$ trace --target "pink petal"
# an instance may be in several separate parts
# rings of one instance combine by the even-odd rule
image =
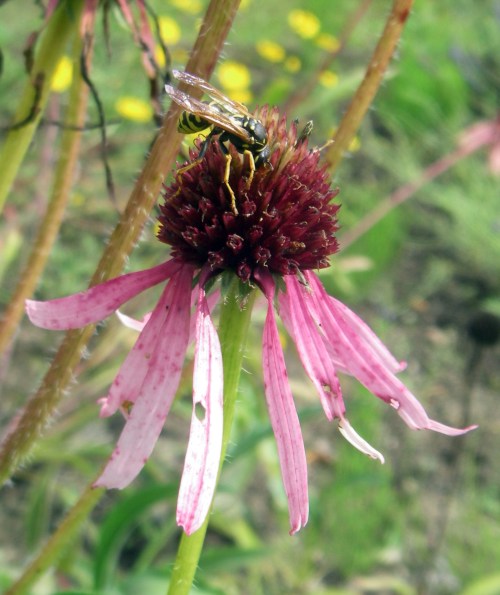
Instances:
[[[79,328],[102,320],[111,314],[127,301],[139,293],[169,278],[180,266],[178,262],[173,259],[162,264],[146,270],[123,275],[95,286],[85,291],[66,297],[43,302],[31,300],[26,300],[26,311],[32,323],[40,327],[53,330],[65,330]]]
[[[268,307],[263,336],[263,365],[265,394],[271,422],[276,439],[283,481],[288,501],[291,529],[291,535],[296,532],[308,522],[308,503],[307,466],[303,440],[299,422],[288,380],[284,359],[273,309],[274,283],[271,276],[260,275],[259,280],[268,300]]]
[[[209,306],[202,288],[200,288],[196,319],[196,341],[193,382],[193,408],[189,441],[179,493],[177,509],[177,523],[184,528],[185,532],[189,535],[199,529],[208,514],[215,491],[221,454],[223,429],[223,371],[221,350],[217,332],[210,318]]]
[[[378,397],[393,406],[408,425],[413,429],[430,429],[450,435],[464,434],[477,426],[472,426],[462,429],[456,429],[434,421],[429,418],[421,404],[402,382],[398,380],[380,357],[378,350],[374,350],[371,342],[367,342],[362,335],[357,335],[352,326],[346,322],[343,310],[338,310],[336,302],[332,301],[315,275],[310,272],[305,274],[312,291],[300,287],[304,301],[313,313],[313,317],[321,322],[325,335],[329,339],[331,349],[335,356],[343,360],[350,373],[369,390]]]
[[[141,332],[134,346],[125,359],[109,390],[107,397],[99,401],[101,406],[100,417],[108,417],[115,413],[118,408],[126,405],[126,410],[136,402],[145,379],[151,370],[152,356],[157,348],[160,337],[163,333],[163,326],[168,319],[170,305],[172,301],[172,292],[176,282],[176,274],[164,290],[148,321]]]
[[[178,386],[189,338],[190,302],[191,285],[193,276],[193,266],[184,266],[172,277],[162,297],[162,308],[167,314],[149,338],[157,342],[153,345],[150,341],[143,345],[142,353],[144,360],[148,362],[146,376],[142,375],[143,382],[137,395],[130,393],[128,400],[134,404],[114,451],[103,472],[94,485],[112,488],[122,488],[128,485],[140,471],[150,455],[160,434]],[[157,307],[141,336],[159,319]],[[133,373],[128,379],[133,379]]]
[[[141,332],[150,318],[151,313],[145,314],[141,320],[130,317],[117,310],[116,309],[116,314],[124,326],[136,331]],[[220,291],[216,290],[206,297],[210,313],[213,311],[220,297]],[[191,317],[190,336],[190,343],[195,334],[196,317]],[[193,290],[193,294],[198,291],[198,289]],[[197,300],[192,300],[193,305]]]
[[[345,417],[345,407],[342,399],[337,377],[329,356],[328,350],[325,344],[324,339],[303,300],[303,295],[299,288],[301,283],[294,276],[286,276],[285,280],[287,292],[280,294],[280,314],[286,326],[291,326],[293,330],[292,335],[296,344],[300,357],[306,371],[320,393],[325,411],[329,419],[336,417],[340,419],[339,430],[348,441],[359,450],[371,457],[384,461],[383,455],[357,434]],[[329,387],[337,385],[337,390],[332,392]]]
[[[206,296],[204,291],[203,293],[203,299],[207,302],[209,313],[212,313],[220,298],[220,290],[216,289]],[[190,343],[195,336],[197,321],[197,317],[192,317],[191,321],[190,334]],[[192,305],[197,304],[197,298],[200,299],[199,292],[197,292],[199,296],[195,296],[196,289],[194,289],[193,294]]]
[[[345,411],[340,384],[332,361],[330,357],[323,338],[318,329],[309,311],[302,302],[301,295],[293,281],[297,281],[295,276],[285,276],[287,291],[279,294],[280,316],[290,334],[293,338],[300,358],[306,372],[314,384],[320,396],[321,402],[327,418],[331,421],[334,417],[342,418]]]
[[[328,297],[334,309],[342,319],[353,335],[359,336],[367,347],[369,347],[374,356],[388,369],[395,373],[402,371],[406,368],[406,362],[400,362],[391,354],[387,348],[374,332],[367,324],[345,305],[331,296]]]

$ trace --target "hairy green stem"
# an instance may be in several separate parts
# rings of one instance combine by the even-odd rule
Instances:
[[[13,334],[24,312],[24,301],[31,296],[43,271],[60,228],[70,193],[77,164],[82,133],[79,129],[84,125],[88,96],[88,88],[81,76],[74,76],[65,120],[67,126],[62,135],[59,153],[59,157],[55,172],[53,188],[46,212],[30,254],[27,264],[18,281],[13,296],[0,321],[0,355],[9,345]],[[83,44],[81,39],[78,35],[74,40],[73,49],[73,62],[79,64]]]
[[[240,309],[239,284],[235,279],[222,305],[219,329],[224,370],[224,417],[222,450],[218,476],[220,476],[230,437],[244,352],[256,291],[249,296],[244,309]],[[189,536],[183,533],[174,565],[167,595],[186,595],[190,592],[200,557],[209,521],[209,514],[198,531]]]
[[[1,212],[24,157],[39,123],[49,96],[52,77],[59,60],[63,54],[68,40],[72,34],[78,35],[78,30],[83,1],[75,0],[71,5],[71,10],[64,6],[55,11],[41,36],[29,77],[18,104],[11,129],[0,152],[0,212]]]
[[[363,80],[356,92],[346,112],[334,137],[334,141],[327,150],[323,160],[331,172],[335,171],[353,139],[381,84],[386,70],[398,43],[412,6],[414,0],[394,0],[393,6],[382,35],[372,56]]]

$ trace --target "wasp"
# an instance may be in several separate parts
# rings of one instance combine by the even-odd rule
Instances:
[[[192,167],[202,159],[212,139],[217,136],[219,145],[226,157],[226,165],[224,177],[224,182],[230,193],[232,210],[237,215],[235,196],[229,184],[229,176],[231,155],[225,143],[231,143],[239,153],[247,156],[250,164],[249,185],[257,168],[269,164],[269,159],[271,152],[268,142],[267,130],[263,124],[249,113],[245,106],[227,97],[203,79],[189,73],[174,70],[172,75],[180,81],[196,89],[200,89],[212,99],[209,103],[197,99],[184,92],[169,85],[165,85],[166,93],[184,110],[179,119],[178,126],[178,131],[185,134],[200,132],[211,129],[200,149],[199,156],[195,162],[178,171],[178,175],[183,173]]]

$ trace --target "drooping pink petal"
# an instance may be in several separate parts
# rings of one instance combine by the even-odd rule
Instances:
[[[151,335],[156,338],[156,344],[152,350],[152,343],[144,343],[142,355],[148,362],[147,371],[137,396],[130,394],[130,401],[134,403],[131,412],[111,457],[95,485],[110,488],[122,488],[128,485],[140,471],[149,457],[160,434],[177,389],[183,365],[189,337],[191,283],[193,275],[193,266],[184,266],[172,277],[165,290],[165,298],[162,304],[167,314],[159,329]],[[158,319],[155,315],[158,309],[156,308],[142,334]]]
[[[325,343],[325,339],[303,300],[303,294],[298,288],[299,281],[293,276],[285,276],[286,293],[280,293],[280,315],[286,326],[292,330],[291,334],[294,339],[300,357],[306,371],[318,390],[328,419],[339,418],[339,430],[348,441],[359,450],[371,457],[384,461],[383,455],[357,434],[345,417],[345,406],[341,395],[339,382]],[[332,391],[331,386],[337,387]]]
[[[334,366],[324,342],[324,338],[320,333],[308,309],[302,304],[301,295],[297,290],[294,283],[289,282],[289,279],[296,276],[284,276],[287,291],[279,294],[280,316],[294,341],[300,358],[306,372],[318,391],[323,408],[327,417],[330,421],[335,417],[342,418],[345,411],[340,384]]]
[[[457,435],[465,433],[477,426],[472,426],[462,429],[456,429],[434,421],[429,418],[422,406],[416,398],[400,380],[395,377],[391,369],[386,366],[384,359],[379,357],[379,350],[374,350],[370,342],[366,342],[362,336],[357,335],[346,321],[342,311],[337,311],[335,302],[332,302],[316,275],[308,271],[305,275],[309,284],[311,291],[298,285],[303,295],[304,302],[313,313],[313,317],[321,322],[325,335],[329,340],[331,349],[335,356],[343,360],[350,374],[357,378],[368,390],[395,408],[410,428],[415,429],[431,429],[449,435]]]
[[[117,310],[116,314],[124,326],[136,331],[141,332],[150,318],[151,313],[148,313],[140,320],[130,317]],[[210,313],[212,313],[220,298],[220,290],[217,289],[207,296],[206,299]],[[196,317],[191,317],[190,336],[190,343],[195,336],[196,324]],[[192,299],[192,304],[196,304],[196,298]],[[192,293],[198,293],[197,287]]]
[[[107,396],[99,401],[101,406],[100,417],[108,417],[115,413],[119,407],[126,405],[127,410],[137,400],[146,377],[150,372],[154,354],[161,336],[164,332],[163,327],[169,316],[172,302],[172,293],[176,283],[176,275],[174,274],[169,284],[164,290],[158,302],[138,338],[134,346],[127,355],[111,386]]]
[[[207,303],[210,315],[212,313],[220,298],[220,289],[216,289],[207,296],[203,293],[204,299]],[[190,334],[190,343],[195,337],[197,321],[197,317],[192,317],[191,321]],[[196,304],[200,296],[197,287],[193,291],[192,305]]]
[[[291,530],[292,535],[308,522],[308,503],[307,466],[304,445],[300,425],[289,384],[273,308],[274,283],[270,275],[261,274],[258,279],[268,300],[268,306],[263,335],[263,363],[264,383],[266,400],[271,422],[276,439],[283,481],[288,502]]]
[[[143,50],[143,63],[147,74],[149,78],[153,79],[156,75],[152,62],[154,59],[154,41],[144,5],[144,0],[137,0],[137,4],[140,12],[140,27],[137,27],[134,17],[126,0],[116,0],[123,16],[131,30],[136,44]]]
[[[335,310],[343,319],[348,329],[349,327],[353,336],[357,336],[361,338],[363,342],[379,360],[386,368],[394,373],[400,372],[406,368],[406,362],[401,362],[396,359],[369,326],[351,310],[341,302],[332,296],[329,296],[330,302],[333,306]]]
[[[210,313],[204,290],[200,287],[196,318],[196,340],[193,381],[193,408],[189,441],[179,493],[177,509],[177,522],[188,535],[196,531],[203,523],[209,511],[215,490],[221,454],[223,427],[223,373],[221,349],[217,332],[210,318]]]
[[[53,330],[65,330],[79,328],[102,320],[109,316],[123,304],[136,295],[149,288],[167,279],[180,267],[180,263],[174,260],[170,260],[162,264],[142,271],[126,274],[95,286],[85,291],[66,297],[43,302],[31,300],[26,300],[26,311],[32,323],[40,327]]]

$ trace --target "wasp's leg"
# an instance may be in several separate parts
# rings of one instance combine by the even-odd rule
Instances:
[[[243,157],[248,159],[248,166],[249,172],[247,180],[247,189],[251,186],[256,168],[255,164],[255,160],[253,154],[250,150],[246,149],[243,153]]]
[[[236,205],[236,198],[234,193],[231,187],[229,182],[230,170],[230,166],[232,158],[230,153],[227,147],[225,146],[224,141],[227,140],[224,133],[219,137],[219,145],[221,150],[226,158],[226,162],[223,181],[227,188],[230,196],[231,209],[235,215],[238,215],[238,211]]]
[[[231,208],[234,214],[238,216],[238,211],[236,205],[236,198],[234,193],[230,185],[229,180],[230,170],[230,166],[232,158],[230,153],[227,151],[226,158],[226,162],[224,176],[224,182],[229,192],[230,196]]]
[[[185,166],[182,167],[177,170],[176,175],[176,179],[179,186],[178,192],[180,191],[181,179],[184,174],[191,169],[200,163],[201,159],[198,157],[193,161]]]

